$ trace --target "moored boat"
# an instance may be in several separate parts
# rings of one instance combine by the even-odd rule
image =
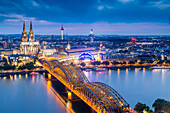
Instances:
[[[93,67],[92,70],[99,72],[106,71],[108,70],[105,68]]]
[[[150,68],[152,69],[170,69],[170,66],[154,66],[152,67]]]
[[[30,75],[38,75],[40,73],[36,72],[31,72]]]
[[[99,68],[94,71],[100,72],[107,71],[108,71],[106,68]]]

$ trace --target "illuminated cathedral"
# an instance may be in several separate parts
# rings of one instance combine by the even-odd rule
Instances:
[[[25,27],[25,21],[23,24],[22,40],[22,41],[20,45],[20,53],[23,54],[31,56],[34,55],[38,54],[38,53],[40,50],[40,46],[39,41],[35,41],[34,34],[32,27],[32,22],[30,22],[30,27],[29,38],[27,38],[27,33]]]

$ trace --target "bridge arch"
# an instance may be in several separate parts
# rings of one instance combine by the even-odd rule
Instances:
[[[99,109],[104,108],[103,103],[101,103],[101,102],[95,93],[89,88],[84,84],[78,84],[75,86],[75,90],[76,90],[82,93],[82,95],[86,96],[87,97],[91,100],[92,103],[96,104],[97,102],[98,107],[99,107],[101,108]]]
[[[89,84],[92,84],[97,87],[101,88],[101,90],[103,90],[106,94],[107,95],[111,95],[109,96],[113,98],[111,99],[113,99],[116,106],[119,107],[120,106],[125,107],[129,107],[129,105],[124,99],[118,92],[108,85],[100,82],[94,82]]]
[[[44,60],[44,61],[40,63],[43,63],[43,67],[52,74],[58,79],[74,93],[79,97],[86,103],[90,106],[97,112],[101,112],[114,113],[119,113],[126,112],[130,111],[129,106],[129,105],[118,92],[106,84],[99,82],[94,82],[90,83],[86,76],[84,74],[77,66],[71,65],[64,65],[57,60]]]

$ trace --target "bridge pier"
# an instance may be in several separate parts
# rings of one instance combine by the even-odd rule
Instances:
[[[49,73],[45,73],[44,71],[43,75],[46,79],[53,80],[51,79],[55,79],[57,78],[53,77],[53,75]]]
[[[71,100],[72,98],[72,92],[70,91],[67,92],[68,96],[68,99]]]
[[[49,72],[48,77],[48,79],[51,79],[51,74]]]
[[[68,100],[72,101],[75,100],[73,101],[78,100],[80,99],[80,98],[72,92],[67,88],[66,87],[67,95]]]

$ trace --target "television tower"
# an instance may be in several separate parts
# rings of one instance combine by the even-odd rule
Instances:
[[[94,37],[93,33],[93,29],[90,30],[90,36],[89,34],[90,40],[90,42],[93,43],[93,35]]]
[[[62,24],[61,26],[61,30],[60,28],[61,32],[61,38],[63,41],[63,33],[64,29]]]

